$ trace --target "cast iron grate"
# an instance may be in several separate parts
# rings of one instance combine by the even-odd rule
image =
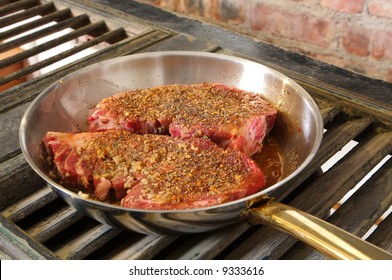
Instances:
[[[4,86],[13,82],[19,81],[18,85],[4,90],[0,95],[0,111],[6,110],[25,101],[31,100],[44,88],[60,77],[87,65],[104,59],[135,52],[164,38],[169,37],[170,33],[137,24],[134,24],[134,28],[123,29],[121,19],[112,19],[96,16],[92,17],[84,12],[75,12],[68,7],[54,1],[45,3],[35,0],[25,0],[21,1],[6,1],[0,8],[0,53],[4,54],[12,49],[19,48],[18,52],[0,59],[0,70],[20,63],[22,67],[17,70],[0,77],[0,86]],[[53,65],[59,66],[53,69]]]
[[[27,34],[26,32],[37,27],[21,24],[14,28],[0,33],[0,38],[5,41],[0,44],[0,52],[15,46],[22,46],[64,29],[73,30],[42,45],[32,47],[17,55],[0,61],[1,68],[48,50],[67,41],[82,37],[75,50],[68,49],[35,65],[28,65],[18,72],[0,78],[0,83],[5,84],[14,79],[20,79],[72,55],[74,51],[81,51],[103,43],[103,47],[91,54],[34,78],[25,81],[0,93],[0,122],[5,124],[0,139],[3,145],[0,155],[0,186],[1,258],[30,259],[220,259],[314,259],[323,257],[286,234],[264,226],[257,227],[242,223],[214,232],[187,236],[149,235],[127,232],[101,224],[81,214],[64,203],[29,167],[20,152],[17,142],[17,126],[27,104],[44,88],[63,76],[89,64],[105,59],[143,50],[150,46],[154,49],[166,48],[171,44],[165,44],[164,39],[171,37],[172,33],[129,19],[109,20],[110,16],[92,14],[90,9],[84,12],[83,8],[67,5],[67,1],[26,1],[7,1],[0,6],[0,28],[9,27],[19,22],[18,17],[23,15],[24,19],[39,16],[31,22],[37,25],[53,24]],[[326,130],[321,148],[312,163],[292,184],[291,188],[281,197],[282,201],[325,219],[359,236],[364,236],[390,207],[392,199],[392,124],[382,116],[383,109],[376,106],[370,109],[357,102],[347,100],[341,101],[339,89],[326,91],[324,86],[290,72],[282,66],[281,70],[302,84],[316,100],[321,110]],[[388,215],[366,240],[392,252],[392,215]],[[331,215],[331,209],[363,178],[381,161],[385,162],[374,174]],[[346,154],[327,171],[322,171],[321,166],[352,141],[359,143]],[[189,43],[189,37],[180,35],[173,41],[177,44],[183,41]],[[218,51],[220,47],[205,45],[213,51]],[[193,40],[192,47],[200,47]]]

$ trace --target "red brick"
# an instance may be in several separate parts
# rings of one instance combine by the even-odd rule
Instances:
[[[301,5],[318,5],[320,0],[283,0],[282,3],[285,4],[287,2],[293,2],[297,3]],[[280,1],[275,1],[275,3],[277,3]],[[263,1],[258,1],[261,2]]]
[[[390,0],[370,0],[368,4],[368,10],[370,14],[377,16],[388,18],[392,18],[392,1]]]
[[[244,22],[245,14],[245,3],[241,1],[231,0],[221,0],[220,3],[219,8],[220,20],[224,22],[230,22],[239,24]]]
[[[391,83],[392,83],[392,69],[389,69],[387,75],[386,74],[386,79],[385,80]]]
[[[183,8],[185,9],[184,14],[188,14],[200,16],[205,16],[205,9],[204,4],[202,0],[183,0],[181,1],[183,4]],[[179,1],[170,1],[173,3]]]
[[[163,8],[167,8],[169,3],[168,2],[168,1],[164,0],[139,0],[137,1],[141,2],[151,5],[158,6]],[[170,2],[172,1],[168,0],[170,1]]]
[[[219,24],[220,23],[220,19],[219,2],[216,0],[212,1],[204,0],[181,0],[185,2],[185,4],[184,5],[188,7],[188,12],[183,14],[187,14],[189,13],[193,15],[198,15],[203,17],[206,19],[212,20],[218,23]]]
[[[346,56],[340,57],[341,53],[339,54],[334,53],[324,54],[320,54],[318,51],[313,53],[309,53],[308,55],[324,62],[355,72],[375,79],[379,79],[387,81],[392,82],[392,68],[384,70],[380,67],[380,63],[376,61],[372,63],[366,58],[360,58],[354,57],[350,58]]]
[[[327,20],[308,15],[308,14],[295,13],[278,7],[261,4],[257,4],[250,12],[250,17],[249,19],[253,30],[264,32],[269,34],[300,41],[303,41],[322,46],[329,46],[329,38],[330,24]]]
[[[171,7],[169,2],[171,2],[171,0],[138,0],[136,1],[141,2],[150,5],[159,7],[165,9],[170,9]]]
[[[375,74],[373,69],[365,60],[357,59],[352,59],[345,57],[340,57],[336,54],[325,54],[313,53],[315,54],[311,54],[311,56],[317,59],[336,66],[352,71],[366,75],[371,76]]]
[[[168,2],[170,5],[170,10],[174,11],[174,12],[186,14],[188,13],[189,7],[188,3],[187,3],[183,0],[178,0],[176,1],[168,1]]]
[[[374,32],[372,39],[371,55],[376,59],[378,60],[385,59],[392,60],[392,31],[390,32],[382,30],[379,30]]]
[[[342,12],[353,13],[359,13],[363,11],[365,0],[321,0],[321,5],[325,6],[331,9]]]
[[[349,53],[364,57],[369,55],[369,54],[370,39],[368,35],[369,31],[364,28],[358,26],[352,27],[347,26],[345,29],[344,34],[341,40],[343,46],[346,50]]]

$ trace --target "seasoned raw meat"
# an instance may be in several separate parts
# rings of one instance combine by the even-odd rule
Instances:
[[[61,183],[75,190],[79,189],[86,193],[92,193],[96,199],[103,201],[108,200],[121,201],[121,205],[127,207],[149,209],[178,209],[203,207],[238,199],[261,190],[265,185],[265,180],[263,174],[254,162],[247,156],[241,152],[222,149],[208,139],[204,138],[179,139],[168,136],[148,134],[144,135],[135,134],[125,130],[111,130],[103,132],[87,132],[75,134],[70,133],[48,132],[43,139],[43,143],[49,156],[48,160],[54,165],[55,173]]]
[[[276,118],[276,109],[257,94],[216,84],[196,84],[194,85],[170,85],[141,90],[136,90],[120,93],[101,101],[89,117],[89,132],[102,131],[110,129],[124,129],[141,134],[169,134],[174,137],[181,138],[202,137],[206,136],[221,147],[242,151],[250,156],[261,150],[263,140],[273,126]]]

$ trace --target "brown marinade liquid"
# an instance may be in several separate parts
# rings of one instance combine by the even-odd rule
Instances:
[[[258,153],[253,155],[252,158],[256,163],[264,174],[266,181],[266,187],[272,186],[274,184],[278,182],[282,179],[283,175],[283,154],[281,150],[277,141],[272,138],[267,136],[263,144],[262,151]]]

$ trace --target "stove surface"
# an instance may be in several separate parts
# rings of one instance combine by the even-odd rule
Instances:
[[[0,52],[19,46],[24,51],[0,61],[0,69],[21,61],[27,62],[19,71],[0,77],[0,85],[20,79],[21,83],[11,86],[0,94],[1,149],[0,154],[0,206],[1,210],[0,259],[324,259],[324,256],[290,236],[267,226],[251,226],[244,222],[214,232],[191,235],[145,235],[128,232],[96,222],[70,207],[47,186],[29,166],[20,151],[18,133],[21,118],[29,103],[46,87],[68,74],[93,63],[114,57],[141,52],[168,50],[187,50],[223,53],[246,58],[266,65],[292,78],[309,92],[321,109],[325,130],[322,146],[311,164],[278,200],[326,220],[392,253],[392,215],[387,215],[392,209],[392,84],[368,78],[253,39],[215,26],[175,15],[134,1],[107,0],[61,1],[22,1],[8,1],[0,6]],[[17,24],[21,15],[26,19],[24,24]]]

